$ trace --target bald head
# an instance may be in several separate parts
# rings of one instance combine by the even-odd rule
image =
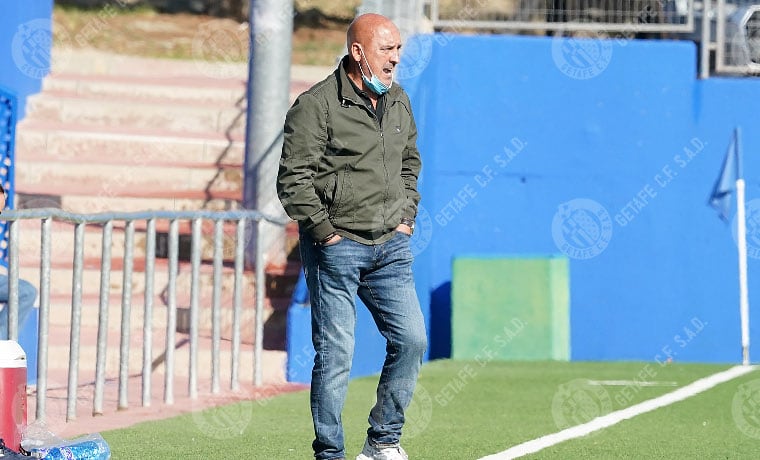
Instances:
[[[375,74],[385,85],[391,86],[393,78],[393,70],[400,60],[401,38],[398,29],[389,18],[378,14],[368,13],[356,17],[349,26],[347,32],[347,47],[349,58],[347,73],[361,87],[362,75],[370,77]]]
[[[347,32],[347,49],[350,50],[353,43],[358,43],[364,46],[369,46],[375,36],[394,33],[398,34],[397,28],[389,18],[375,13],[369,13],[358,16],[354,19],[349,26]]]

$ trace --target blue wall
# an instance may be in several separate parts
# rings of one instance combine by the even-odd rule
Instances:
[[[3,1],[0,10],[0,70],[0,85],[16,95],[19,106],[18,115],[21,119],[25,112],[26,97],[40,91],[42,80],[49,71],[51,62],[50,56],[53,26],[51,27],[53,0],[24,0],[22,1]]]
[[[404,47],[410,50],[399,73],[414,105],[424,162],[421,186],[423,201],[416,234],[418,291],[431,324],[431,357],[447,356],[452,256],[464,253],[491,253],[525,255],[570,253],[571,345],[573,360],[656,360],[737,362],[741,360],[736,247],[730,226],[723,223],[706,203],[722,163],[734,125],[742,125],[749,214],[760,213],[760,186],[760,79],[695,79],[697,47],[688,42],[652,41],[600,41],[521,37],[437,36],[417,36]],[[758,306],[760,227],[750,220],[750,303]],[[760,313],[752,316],[752,341],[760,344]]]

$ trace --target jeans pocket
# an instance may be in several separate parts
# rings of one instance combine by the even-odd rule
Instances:
[[[335,242],[327,244],[320,244],[318,245],[322,248],[330,248],[341,244],[345,239],[346,238],[341,236],[339,240]]]

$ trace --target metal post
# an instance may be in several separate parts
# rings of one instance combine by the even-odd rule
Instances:
[[[196,218],[192,220],[192,225],[191,266],[191,282],[190,315],[189,372],[189,397],[196,400],[198,394],[198,322],[199,296],[199,288],[200,282],[199,278],[201,254],[201,219]]]
[[[128,220],[126,223],[124,252],[122,272],[123,272],[122,291],[121,314],[120,356],[119,379],[118,402],[118,410],[128,409],[129,354],[130,347],[132,288],[133,259],[134,251],[134,221]]]
[[[103,402],[106,373],[107,346],[109,301],[110,295],[111,253],[113,222],[109,220],[103,227],[102,236],[102,248],[100,286],[100,294],[97,338],[95,392],[93,406],[93,415],[103,415]]]
[[[19,269],[18,265],[19,253],[19,222],[15,220],[9,222],[10,228],[9,268],[8,277],[8,283],[9,295],[7,312],[8,316],[8,340],[18,341],[19,323],[19,309],[18,300],[19,294],[18,290],[19,280]]]
[[[85,223],[76,223],[75,230],[74,257],[73,266],[70,342],[69,369],[68,378],[66,422],[76,419],[76,405],[78,385],[78,375],[81,321],[82,295],[83,262],[84,246],[84,237]]]
[[[239,377],[241,330],[242,308],[242,294],[245,242],[246,219],[242,218],[237,222],[235,247],[234,270],[233,307],[232,336],[231,375],[230,387],[234,391],[240,390]]]
[[[215,394],[220,392],[220,352],[221,330],[221,304],[223,243],[223,227],[224,221],[219,219],[214,221],[213,281],[212,302],[212,364],[211,362],[212,376],[211,391]]]
[[[40,308],[39,313],[37,386],[36,407],[36,419],[45,421],[46,409],[47,376],[48,362],[48,344],[50,300],[51,266],[51,218],[44,218],[41,222],[41,246],[40,289]]]
[[[274,217],[285,217],[284,211],[276,195],[276,180],[282,143],[282,127],[289,104],[291,47],[293,24],[293,0],[257,0],[250,2],[250,43],[245,171],[243,200],[245,208],[257,210]],[[284,265],[286,258],[284,247],[285,232],[282,227],[268,224],[263,228],[258,224],[256,230],[265,232],[260,241],[268,254],[271,262]],[[255,257],[252,246],[248,253],[251,260]]]
[[[142,403],[143,407],[147,407],[151,405],[152,369],[152,325],[154,293],[155,258],[156,236],[156,224],[155,219],[148,219],[146,231],[145,264],[144,315],[143,326],[143,360],[142,383]]]
[[[745,205],[745,183],[744,179],[740,177],[736,182],[737,210],[737,238],[740,292],[740,311],[741,333],[742,357],[742,364],[746,366],[750,365],[750,357],[749,352],[750,348],[749,321],[748,285],[747,278],[747,253],[746,230]],[[739,142],[738,138],[735,142]]]
[[[725,0],[717,0],[716,11],[716,52],[715,56],[716,62],[716,70],[722,69],[725,64],[726,39],[725,24],[726,26],[725,4]]]
[[[254,386],[261,386],[263,379],[263,368],[262,364],[263,348],[263,317],[265,294],[266,294],[265,281],[264,252],[261,242],[263,238],[262,226],[266,223],[260,217],[256,224],[258,230],[256,239],[255,266],[255,334],[254,357]]]
[[[700,49],[700,78],[704,79],[709,78],[710,72],[710,67],[709,62],[711,45],[711,28],[710,13],[712,0],[704,0],[702,4],[701,30]]]
[[[165,357],[165,378],[164,401],[167,404],[174,404],[174,359],[177,313],[177,287],[178,265],[178,221],[174,219],[170,221],[169,242],[169,268],[168,291],[167,319],[166,332]]]

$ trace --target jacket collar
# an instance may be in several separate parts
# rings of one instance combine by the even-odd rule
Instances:
[[[348,54],[342,58],[334,72],[338,86],[338,92],[341,102],[345,100],[351,101],[355,104],[362,104],[362,102],[358,100],[358,96],[355,91],[347,74],[345,69],[348,59]],[[395,82],[386,94],[386,106],[390,106],[390,103],[398,98],[401,90],[398,84]]]

